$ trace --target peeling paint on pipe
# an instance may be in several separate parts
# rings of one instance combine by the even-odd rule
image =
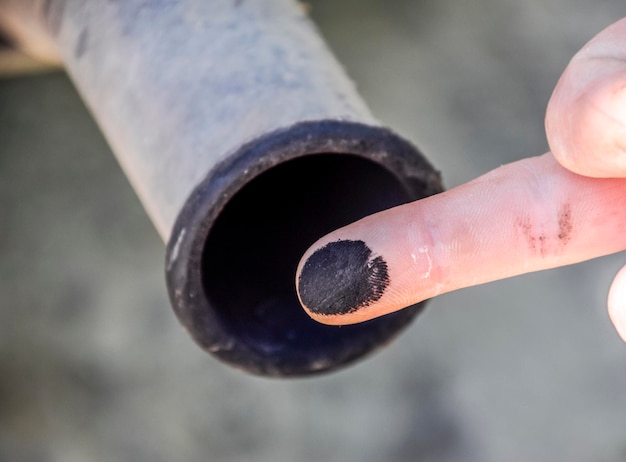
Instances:
[[[175,0],[0,0],[0,21],[24,49],[47,61],[61,60],[98,123],[167,247],[166,271],[169,294],[177,316],[202,348],[229,364],[252,373],[270,376],[297,376],[332,370],[357,359],[389,341],[417,314],[422,305],[356,326],[329,327],[310,320],[297,303],[293,278],[300,255],[321,235],[373,212],[442,191],[439,175],[414,147],[377,123],[299,5],[290,0],[237,1]]]

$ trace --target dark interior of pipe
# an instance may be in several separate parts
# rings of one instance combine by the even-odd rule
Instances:
[[[357,156],[334,154],[304,156],[279,165],[257,177],[238,192],[228,203],[213,225],[206,243],[203,256],[203,279],[206,296],[217,309],[226,330],[247,344],[250,349],[264,356],[278,355],[285,361],[305,361],[314,357],[331,359],[341,350],[366,343],[374,321],[358,325],[338,327],[322,325],[310,319],[301,308],[296,296],[294,277],[299,258],[314,241],[328,232],[373,213],[408,201],[410,197],[396,178],[379,164]]]

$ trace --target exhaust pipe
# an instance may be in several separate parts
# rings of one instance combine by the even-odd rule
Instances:
[[[326,233],[375,212],[442,191],[440,176],[412,145],[377,123],[324,43],[301,6],[291,0],[233,1],[179,0],[0,0],[0,23],[23,49],[48,62],[62,62],[95,118],[163,240],[167,243],[165,268],[169,297],[178,318],[201,348],[233,366],[254,374],[278,377],[307,375],[337,369],[389,342],[423,308],[423,303],[363,324],[339,327],[319,324],[303,313],[296,296],[294,278],[298,260],[309,245]]]

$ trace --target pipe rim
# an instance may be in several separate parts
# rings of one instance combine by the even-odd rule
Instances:
[[[276,354],[259,352],[243,341],[225,324],[206,293],[202,269],[206,242],[217,219],[232,198],[254,179],[283,163],[307,156],[331,154],[355,156],[378,164],[392,174],[407,192],[410,201],[441,192],[443,188],[439,174],[415,147],[386,128],[339,120],[323,120],[303,122],[266,134],[246,144],[217,164],[194,189],[177,217],[166,249],[166,282],[171,303],[179,320],[202,349],[234,367],[257,375],[279,377],[302,376],[332,371],[349,364],[370,353],[392,340],[424,308],[424,302],[364,324],[371,334],[358,336],[356,344],[337,352],[334,358],[312,351],[310,360],[296,361],[283,358]]]

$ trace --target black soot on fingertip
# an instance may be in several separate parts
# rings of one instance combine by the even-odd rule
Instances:
[[[361,240],[339,240],[330,243],[315,251],[306,261],[298,279],[298,291],[302,302],[311,312],[322,315],[341,315],[350,313],[367,306],[380,299],[390,282],[387,264],[381,256],[373,257],[371,249]]]

